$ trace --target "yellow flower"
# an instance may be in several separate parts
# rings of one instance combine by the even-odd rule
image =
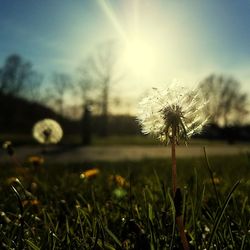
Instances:
[[[36,199],[25,199],[27,200],[22,200],[22,205],[25,206],[29,205],[32,206],[36,206],[40,205],[40,201]]]
[[[121,187],[125,187],[129,186],[129,184],[124,177],[123,177],[119,175],[110,175],[109,177],[109,181],[110,183],[114,183],[119,186]]]
[[[63,131],[59,123],[54,120],[50,119],[43,119],[35,124],[33,128],[33,136],[39,143],[44,144],[56,144],[61,140],[63,135]]]
[[[213,183],[217,185],[221,183],[221,179],[217,177],[213,177],[213,179],[209,178],[210,179],[205,180],[205,184],[206,183],[212,184]]]
[[[39,166],[43,164],[44,162],[44,158],[40,156],[30,156],[28,159],[29,162],[35,166]]]
[[[80,178],[83,179],[87,179],[92,178],[96,176],[100,173],[100,170],[96,168],[92,168],[94,169],[90,169],[85,171],[80,174]]]

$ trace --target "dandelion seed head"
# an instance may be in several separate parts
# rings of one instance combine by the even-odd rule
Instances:
[[[39,121],[34,125],[33,130],[33,136],[39,143],[44,144],[56,144],[61,140],[63,135],[63,131],[59,123],[54,120],[50,119],[44,119],[40,121]]]
[[[207,123],[208,117],[205,117],[203,110],[207,103],[203,98],[199,90],[191,90],[181,87],[172,84],[169,88],[161,89],[153,88],[149,95],[143,98],[139,104],[139,109],[137,119],[141,125],[142,129],[142,133],[152,135],[164,142],[168,142],[172,138],[173,132],[176,136],[177,143],[181,139],[188,140],[193,135],[201,132],[203,126]]]

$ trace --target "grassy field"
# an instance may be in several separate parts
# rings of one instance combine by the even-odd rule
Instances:
[[[122,135],[124,136],[119,135],[115,136],[110,136],[103,138],[104,137],[93,136],[92,141],[92,146],[100,146],[121,145],[161,145],[161,142],[149,136],[141,135]],[[17,145],[24,145],[26,144],[37,145],[37,143],[34,139],[31,134],[1,134],[0,140],[3,141],[9,140],[14,142],[16,146]],[[193,139],[188,143],[191,145],[224,145],[228,143],[225,141],[213,140]],[[64,135],[63,139],[61,144],[81,144],[81,136],[77,135]]]
[[[170,249],[181,249],[181,245],[178,232],[175,224],[175,208],[172,198],[171,189],[171,160],[161,159],[151,160],[115,162],[87,162],[83,164],[73,164],[47,165],[29,164],[24,167],[9,165],[2,165],[0,171],[0,249]],[[183,201],[181,208],[185,223],[186,233],[192,249],[250,249],[250,208],[248,199],[250,192],[250,161],[248,155],[212,157],[209,159],[210,167],[204,157],[183,159],[178,159],[178,181],[182,191]],[[80,178],[80,173],[92,168],[95,172],[85,172],[85,178]]]
[[[92,141],[92,145],[96,146],[109,145],[159,145],[160,143],[156,140],[148,136],[138,135],[126,135],[122,136],[109,136],[104,138],[96,136],[93,136]],[[37,143],[34,139],[31,134],[2,134],[0,139],[3,141],[9,140],[15,142],[16,145],[33,144],[37,145]],[[73,135],[67,134],[66,136],[65,134],[61,143],[62,144],[81,144],[81,135]]]

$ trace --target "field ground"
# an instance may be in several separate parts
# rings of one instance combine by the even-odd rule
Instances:
[[[47,148],[47,152],[45,155],[47,162],[68,163],[74,163],[99,160],[100,161],[108,161],[141,160],[145,158],[151,159],[154,158],[169,158],[171,153],[169,146],[151,145],[113,145],[106,146],[77,147],[71,147],[59,146]],[[250,151],[250,146],[246,144],[227,145],[225,144],[210,145],[205,146],[207,154],[210,156],[219,155],[235,155],[249,153]],[[204,155],[204,146],[197,144],[192,144],[187,146],[183,145],[177,146],[177,153],[178,157],[198,157]],[[31,155],[40,155],[43,149],[42,147],[36,146],[23,146],[15,148],[16,158],[23,162]],[[9,162],[9,157],[5,152],[1,151],[0,154],[0,162]]]
[[[92,141],[92,146],[101,146],[124,145],[138,145],[142,146],[149,145],[160,145],[161,143],[155,139],[150,136],[142,135],[112,135],[114,136],[103,137],[93,136]],[[32,134],[0,134],[0,141],[4,141],[8,140],[13,142],[16,145],[37,145],[37,143],[32,136]],[[190,140],[189,143],[191,145],[224,145],[228,143],[221,140],[207,140],[195,138]],[[80,145],[81,141],[81,136],[77,135],[65,134],[62,140],[61,145]]]
[[[85,249],[126,250],[134,249],[151,250],[182,249],[178,231],[175,222],[175,214],[177,210],[183,215],[187,237],[192,249],[208,249],[212,250],[229,249],[235,249],[246,250],[250,249],[250,207],[249,203],[250,189],[250,144],[237,144],[231,145],[221,142],[194,140],[187,146],[182,145],[177,147],[177,182],[182,191],[183,201],[177,206],[172,197],[172,192],[170,148],[155,143],[150,143],[150,139],[143,137],[123,138],[113,137],[107,139],[104,145],[104,140],[96,141],[93,146],[89,147],[70,146],[65,143],[59,146],[44,148],[35,144],[29,145],[21,145],[14,147],[14,156],[10,158],[4,150],[0,150],[0,249],[55,250]],[[45,161],[41,165],[27,161],[29,156],[43,154]],[[208,161],[204,155],[204,144],[208,157]],[[15,146],[15,136],[12,142]]]
[[[175,211],[171,197],[171,159],[146,159],[138,161],[94,161],[82,163],[49,163],[46,159],[44,165],[34,167],[29,163],[22,167],[15,167],[11,164],[1,164],[0,185],[0,249],[11,249],[45,250],[50,249],[92,249],[127,250],[134,249],[153,250],[181,249],[179,235],[174,222]],[[250,208],[248,198],[250,194],[250,160],[248,154],[209,157],[210,167],[209,171],[205,157],[195,157],[193,153],[191,157],[184,157],[178,158],[177,170],[178,174],[178,186],[182,189],[183,199],[182,212],[191,249],[240,249],[245,250],[250,249]],[[97,167],[100,172],[93,178],[80,179],[80,172]],[[166,152],[165,148],[156,148],[156,151],[162,150]],[[16,192],[11,191],[11,186],[15,187]],[[51,153],[51,162],[53,157]]]

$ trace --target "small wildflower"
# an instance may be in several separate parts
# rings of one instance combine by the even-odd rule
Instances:
[[[87,179],[95,177],[100,173],[100,170],[96,168],[92,168],[94,169],[90,169],[85,171],[80,174],[80,178],[83,179]]]
[[[210,179],[205,180],[205,183],[212,184],[213,182],[216,186],[217,185],[221,183],[221,179],[217,177],[213,177],[213,179],[209,178]]]
[[[109,183],[112,183],[110,184],[114,183],[118,186],[122,187],[126,187],[130,185],[129,184],[124,177],[123,177],[119,175],[110,175],[109,178]]]
[[[43,119],[35,124],[33,128],[33,136],[39,143],[44,144],[57,144],[61,139],[63,135],[63,131],[59,123],[54,120],[50,119]]]
[[[29,162],[34,166],[39,166],[43,164],[44,162],[44,158],[40,156],[30,156],[28,159]]]
[[[36,206],[40,205],[40,201],[36,199],[24,199],[26,200],[22,200],[22,205],[25,206],[29,205],[32,206]]]
[[[124,195],[125,197],[127,193],[125,189],[119,187],[119,188],[114,189],[113,191],[113,195],[117,198],[119,199],[124,197]]]
[[[187,140],[189,138],[194,134],[201,132],[202,127],[206,124],[208,118],[204,116],[203,110],[207,103],[203,99],[198,90],[193,90],[191,91],[183,87],[176,87],[172,85],[169,88],[161,90],[153,88],[152,93],[141,101],[139,105],[139,112],[137,118],[142,127],[142,132],[145,134],[150,134],[164,142],[169,142],[174,134],[175,138],[177,142],[181,139]]]
[[[14,150],[12,144],[12,142],[10,141],[5,141],[2,146],[4,150],[6,150],[8,154],[8,155],[12,156],[14,154]]]

